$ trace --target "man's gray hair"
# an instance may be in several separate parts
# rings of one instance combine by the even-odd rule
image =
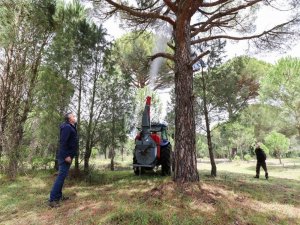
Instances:
[[[69,112],[65,114],[64,117],[65,122],[69,122],[70,116],[72,113],[73,115],[73,112]]]

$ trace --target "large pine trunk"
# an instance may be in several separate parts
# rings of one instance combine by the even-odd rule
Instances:
[[[175,104],[175,124],[176,128],[175,133],[175,162],[174,181],[179,183],[182,182],[194,182],[199,181],[199,175],[197,169],[195,134],[194,102],[193,87],[193,69],[191,64],[192,58],[191,60],[190,37],[190,21],[186,15],[179,15],[179,16],[176,22],[176,28],[174,29],[175,51],[175,93],[176,97]]]

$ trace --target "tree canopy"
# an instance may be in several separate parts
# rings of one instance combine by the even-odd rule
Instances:
[[[145,29],[149,27],[153,28],[164,25],[166,31],[171,30],[170,40],[168,45],[173,52],[161,52],[154,54],[151,58],[163,57],[168,59],[174,61],[175,105],[175,138],[176,142],[175,149],[175,173],[174,180],[178,182],[195,181],[199,181],[199,176],[197,170],[195,140],[195,134],[193,80],[193,65],[210,52],[204,44],[220,39],[243,40],[252,40],[257,47],[264,48],[277,47],[281,44],[280,38],[291,35],[295,32],[289,28],[293,25],[297,24],[298,18],[297,13],[293,14],[289,20],[271,27],[264,31],[256,31],[253,21],[259,6],[270,6],[277,1],[268,2],[264,5],[264,0],[254,0],[243,2],[231,0],[201,1],[184,0],[180,1],[171,1],[167,0],[159,1],[131,1],[133,2],[108,0],[102,1],[95,0],[92,2],[103,4],[101,7],[107,10],[106,14],[111,15],[117,13],[125,20],[130,27],[138,27]],[[192,46],[201,46],[199,52],[192,52]],[[295,1],[289,1],[285,4],[296,8]],[[106,9],[104,3],[108,3],[109,7]]]

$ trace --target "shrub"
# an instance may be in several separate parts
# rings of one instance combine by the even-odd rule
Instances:
[[[234,158],[235,161],[239,161],[240,160],[240,156],[236,155]]]
[[[50,167],[52,162],[54,161],[53,157],[48,156],[46,157],[33,157],[31,161],[31,166],[34,171],[34,169],[38,169],[42,168],[46,169]]]
[[[247,153],[244,157],[244,159],[247,161],[249,161],[253,158],[248,154]]]
[[[91,155],[90,158],[92,159],[96,159],[96,157],[98,154],[98,149],[94,147],[93,147],[91,151]]]

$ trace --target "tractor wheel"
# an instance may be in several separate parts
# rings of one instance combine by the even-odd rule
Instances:
[[[172,147],[170,143],[167,146],[161,147],[161,159],[162,171],[162,175],[171,175],[171,161]]]
[[[133,167],[133,168],[135,175],[138,175],[146,173],[145,172],[145,168],[142,167],[140,172],[139,170],[139,167]],[[133,164],[137,164],[137,161],[135,155],[133,158]]]

